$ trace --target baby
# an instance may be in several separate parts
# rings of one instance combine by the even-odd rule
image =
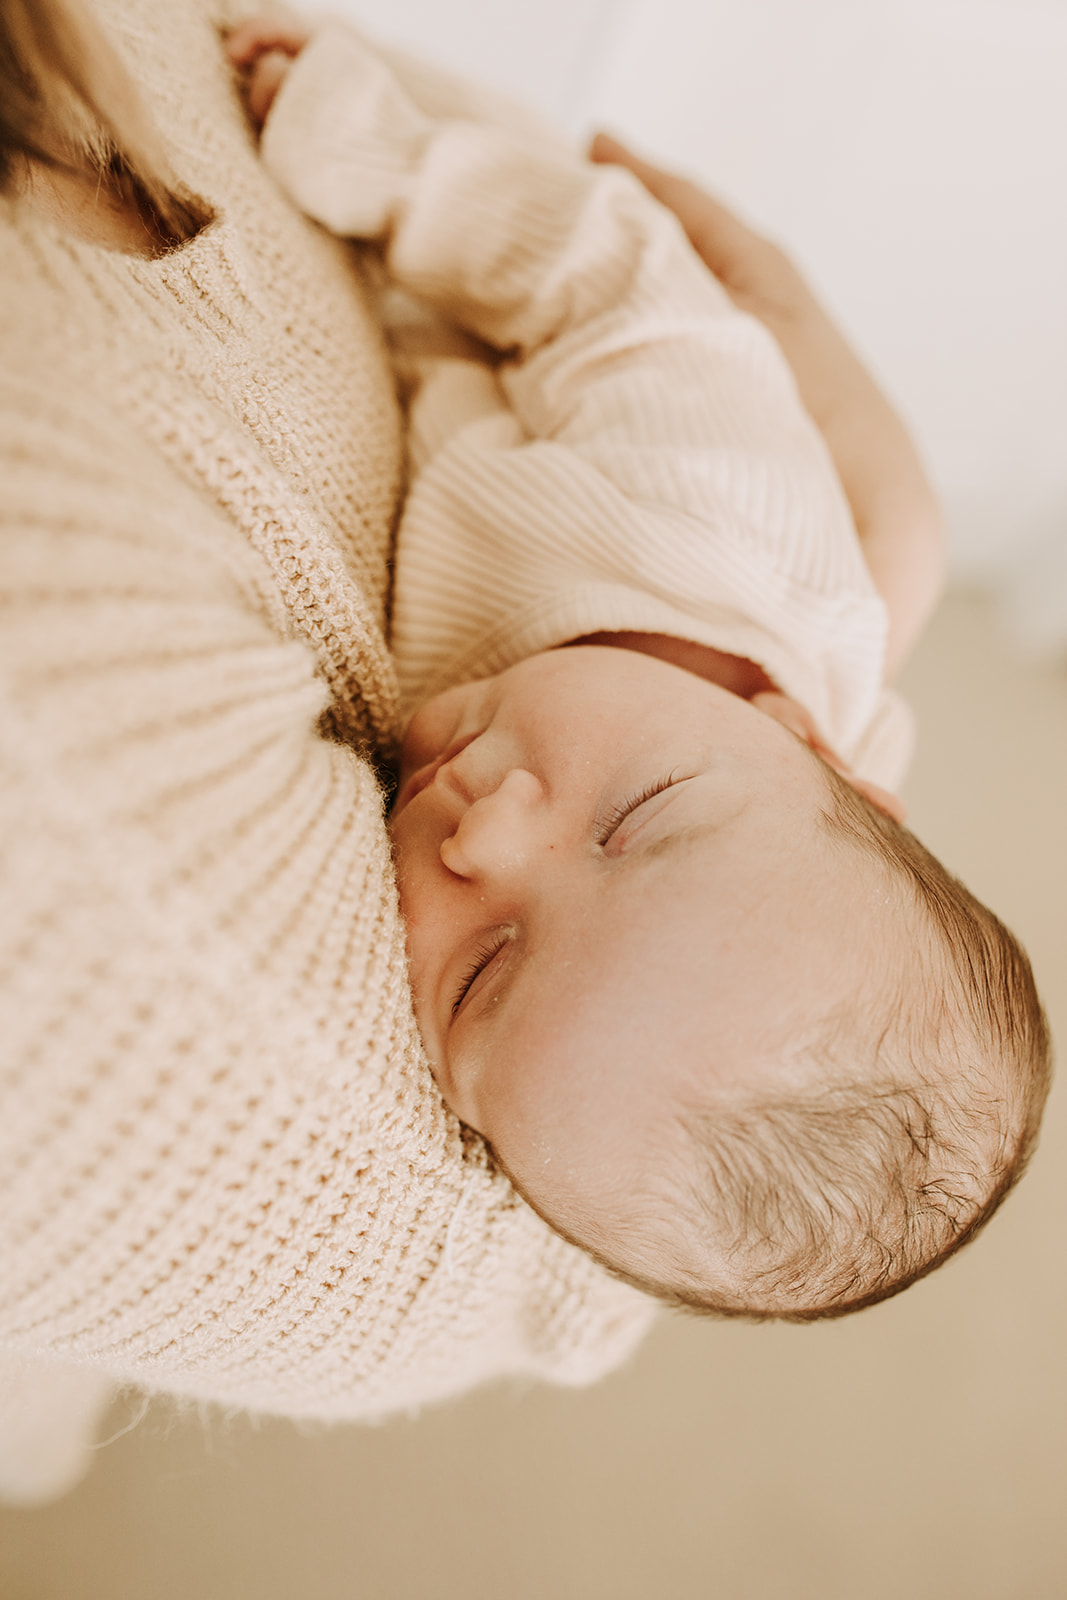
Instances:
[[[391,822],[418,1024],[444,1100],[487,1141],[519,1191],[556,1230],[642,1288],[671,1302],[724,1313],[801,1318],[839,1314],[897,1292],[972,1237],[1017,1178],[1033,1145],[1048,1078],[1048,1037],[1026,958],[1008,932],[906,832],[893,794],[906,740],[899,706],[881,687],[886,654],[899,660],[925,607],[873,583],[830,458],[771,337],[732,304],[671,219],[627,173],[590,166],[543,136],[499,126],[448,82],[410,64],[397,69],[339,25],[315,34],[271,20],[244,24],[230,41],[271,166],[302,206],[337,232],[382,242],[390,278],[491,347],[416,344],[411,487],[398,538],[394,641],[409,720]]]

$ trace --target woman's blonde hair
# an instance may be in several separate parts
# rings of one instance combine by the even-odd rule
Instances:
[[[162,146],[132,79],[112,46],[78,0],[0,0],[0,192],[14,192],[29,162],[72,172],[90,172],[104,176],[121,197],[135,203],[148,224],[168,243],[190,236],[206,220],[193,197],[182,193],[170,172]]]

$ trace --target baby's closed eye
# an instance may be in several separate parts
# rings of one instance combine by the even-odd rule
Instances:
[[[625,820],[643,805],[671,787],[679,780],[675,770],[652,782],[639,791],[629,795],[620,803],[610,808],[606,815],[597,817],[595,833],[598,845],[604,846]]]
[[[464,971],[457,986],[451,1006],[451,1017],[456,1016],[476,983],[503,948],[512,941],[513,935],[510,930],[502,930],[480,944],[468,966]]]

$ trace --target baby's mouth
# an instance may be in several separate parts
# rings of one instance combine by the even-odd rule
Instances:
[[[389,821],[394,822],[407,805],[421,792],[433,782],[438,772],[479,736],[476,732],[453,740],[436,758],[411,774],[405,781],[398,794]]]

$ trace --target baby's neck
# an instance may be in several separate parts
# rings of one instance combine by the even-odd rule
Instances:
[[[749,659],[727,654],[716,649],[666,635],[631,632],[596,633],[573,641],[574,644],[611,646],[637,651],[665,660],[747,700],[760,693],[777,691],[777,687],[759,665]]]

